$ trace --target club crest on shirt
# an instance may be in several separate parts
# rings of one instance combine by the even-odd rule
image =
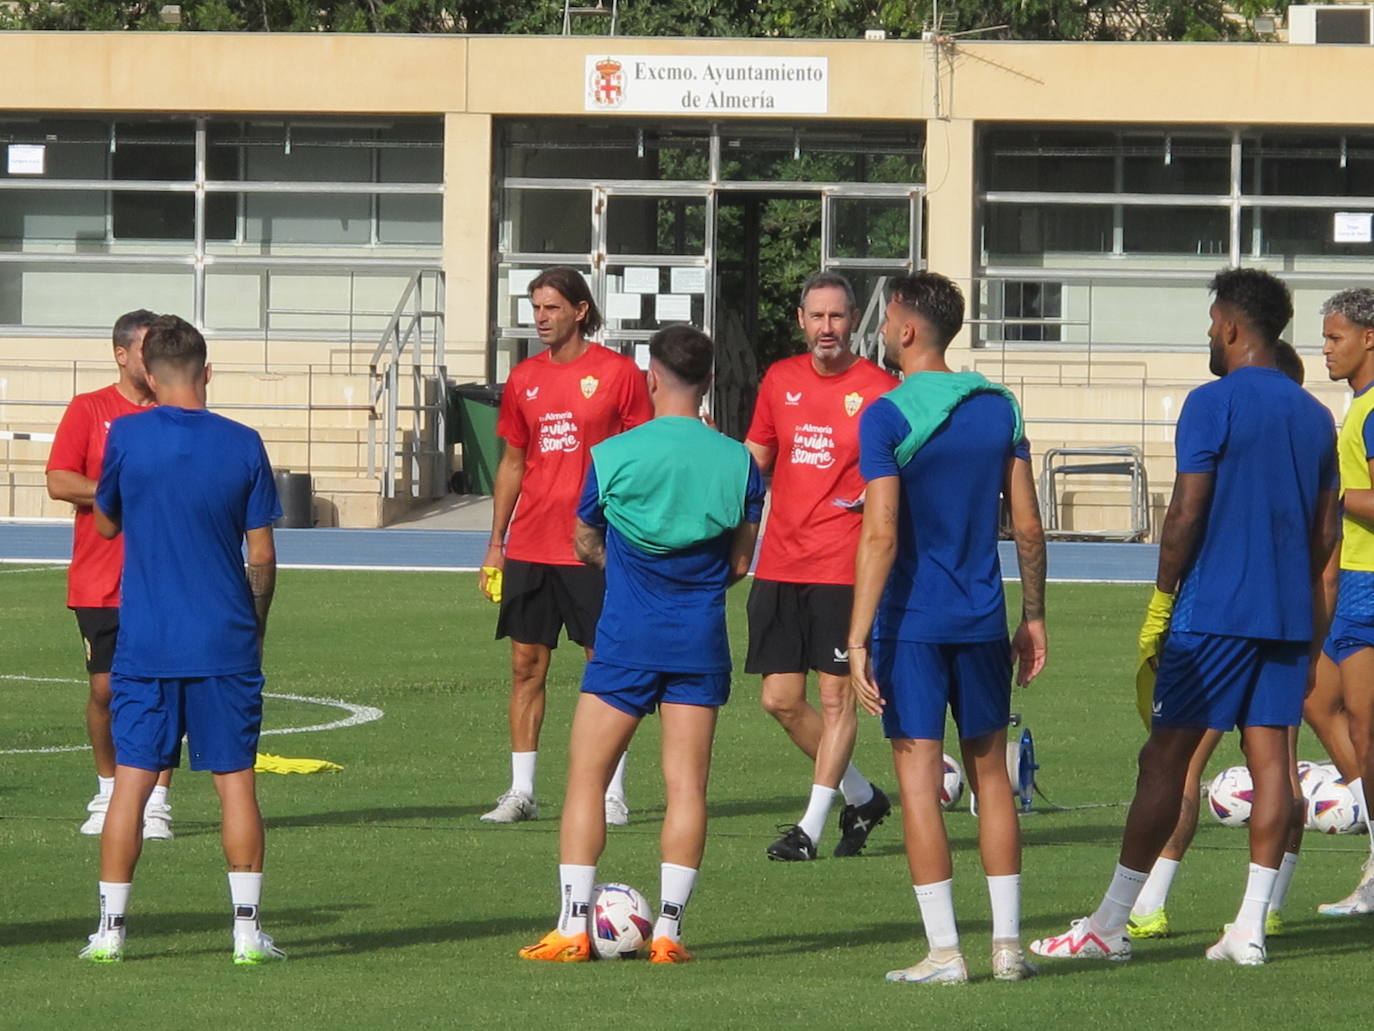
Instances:
[[[584,398],[590,399],[596,391],[599,385],[599,381],[595,376],[588,375],[580,380],[580,388]]]
[[[795,392],[785,391],[785,405],[790,406],[798,406],[802,398],[802,391]]]
[[[847,416],[852,417],[857,414],[861,407],[864,399],[862,395],[856,392],[852,392],[845,395],[843,399],[845,412]]]

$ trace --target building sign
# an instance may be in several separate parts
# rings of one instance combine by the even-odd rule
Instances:
[[[1333,218],[1333,243],[1370,243],[1372,235],[1371,230],[1372,213],[1368,212],[1335,212]]]
[[[585,111],[667,114],[702,113],[714,114],[828,114],[828,58],[818,57],[725,57],[654,55],[590,55],[586,56]]]
[[[7,148],[6,170],[9,175],[43,175],[45,171],[45,146],[29,144],[10,144]]]

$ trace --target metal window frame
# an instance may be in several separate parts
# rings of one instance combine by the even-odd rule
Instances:
[[[206,328],[206,278],[209,267],[269,269],[274,268],[329,271],[356,269],[363,264],[369,269],[442,270],[442,243],[434,257],[340,256],[211,255],[206,230],[206,198],[212,194],[362,195],[371,196],[369,243],[362,246],[374,251],[413,246],[386,244],[378,241],[379,195],[444,196],[444,183],[399,183],[277,180],[247,181],[209,180],[207,176],[210,118],[205,116],[185,119],[193,123],[194,170],[192,180],[113,180],[108,156],[117,145],[114,127],[118,116],[110,116],[105,179],[38,179],[0,178],[0,191],[33,191],[111,194],[116,193],[149,193],[192,194],[193,206],[192,239],[165,241],[169,246],[167,253],[134,250],[127,254],[79,254],[56,251],[0,251],[0,263],[43,265],[138,266],[176,268],[191,266],[193,279],[193,323]],[[243,243],[246,209],[241,198],[235,209],[235,243]],[[4,326],[7,333],[52,335],[59,327]],[[111,205],[105,205],[105,244],[115,244]],[[124,241],[135,248],[155,241],[128,238]],[[378,165],[377,148],[373,147],[372,166],[375,180]],[[88,326],[73,335],[90,334]]]

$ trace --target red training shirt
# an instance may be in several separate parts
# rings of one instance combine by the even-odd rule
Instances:
[[[547,350],[518,364],[509,376],[502,398],[497,430],[508,445],[525,449],[525,467],[516,509],[509,528],[505,555],[516,560],[555,565],[580,565],[572,545],[575,514],[590,461],[589,448],[603,440],[647,421],[653,416],[644,376],[633,360],[592,342],[584,354],[571,363],[555,363]]]
[[[772,500],[756,571],[758,578],[793,583],[853,585],[854,563],[862,520],[862,513],[834,505],[833,500],[854,501],[866,487],[859,471],[859,415],[868,404],[896,386],[898,381],[867,359],[860,359],[841,375],[823,376],[815,370],[809,353],[778,361],[770,367],[761,384],[747,440],[776,450],[772,484]]]
[[[145,407],[130,401],[113,384],[96,391],[78,395],[70,402],[57,429],[46,468],[49,472],[58,470],[75,472],[94,480],[99,480],[108,431],[112,422],[119,417],[146,411]],[[72,558],[68,573],[68,591],[67,604],[69,608],[111,608],[119,606],[123,550],[122,536],[107,541],[96,532],[93,509],[88,506],[76,506]]]

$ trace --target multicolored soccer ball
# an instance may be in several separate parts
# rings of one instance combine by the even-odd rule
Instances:
[[[1297,764],[1299,784],[1304,798],[1307,798],[1318,785],[1327,780],[1336,779],[1340,776],[1334,769],[1328,765],[1306,760],[1299,760]]]
[[[959,801],[963,794],[964,782],[962,770],[958,762],[946,753],[943,757],[943,772],[940,793],[940,802],[942,809],[948,810],[953,808]]]
[[[598,959],[633,958],[650,943],[653,929],[652,911],[646,899],[633,887],[620,883],[602,883],[594,886],[591,922],[593,948]]]
[[[1307,802],[1306,828],[1311,831],[1331,834],[1352,833],[1363,824],[1363,815],[1354,794],[1343,780],[1327,779],[1316,785],[1310,794],[1305,794]]]
[[[1236,827],[1245,826],[1250,818],[1253,795],[1253,782],[1248,768],[1242,765],[1229,768],[1217,775],[1209,785],[1207,805],[1214,817],[1223,825]]]

